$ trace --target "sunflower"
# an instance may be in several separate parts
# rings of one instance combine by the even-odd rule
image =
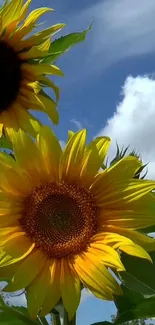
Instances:
[[[76,133],[70,132],[66,147],[62,150],[58,140],[50,128],[43,126],[36,138],[35,143],[22,129],[14,133],[12,139],[15,159],[5,153],[0,153],[0,252],[0,279],[8,279],[8,283],[4,290],[10,292],[26,288],[27,294],[28,309],[31,316],[35,318],[38,313],[42,316],[47,314],[61,298],[68,315],[72,318],[80,302],[81,284],[96,296],[106,300],[113,300],[115,295],[121,295],[121,289],[118,283],[109,270],[124,271],[124,267],[121,261],[119,252],[122,251],[131,255],[146,259],[151,260],[146,250],[153,250],[155,246],[155,241],[136,230],[155,224],[155,210],[154,199],[151,192],[155,187],[154,181],[133,179],[136,171],[141,166],[141,162],[135,157],[128,156],[122,159],[111,167],[101,172],[101,170],[110,142],[109,137],[98,137],[86,146],[86,130],[82,130]]]
[[[47,8],[38,8],[29,13],[29,15],[25,18],[28,8],[32,0],[28,0],[24,5],[22,0],[12,0],[6,2],[0,9],[0,87],[1,91],[0,102],[0,136],[2,135],[3,129],[7,136],[11,136],[12,129],[17,129],[22,128],[34,137],[41,127],[39,121],[30,114],[29,109],[39,110],[47,113],[55,125],[58,123],[58,113],[56,109],[56,103],[59,98],[59,93],[58,89],[55,85],[46,75],[63,75],[60,69],[53,65],[39,63],[39,60],[47,55],[51,42],[49,36],[55,33],[65,26],[64,24],[56,24],[27,38],[26,37],[33,29],[36,25],[37,20],[45,13],[53,9]],[[56,101],[49,98],[42,90],[42,86],[47,86],[52,88],[56,95]]]

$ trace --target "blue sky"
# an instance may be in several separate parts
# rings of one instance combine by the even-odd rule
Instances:
[[[132,87],[140,87],[141,82],[146,81],[145,75],[154,83],[153,76],[155,68],[154,52],[155,48],[154,37],[155,29],[154,14],[155,4],[154,0],[149,0],[148,4],[145,0],[121,0],[117,1],[109,0],[83,1],[75,2],[68,0],[63,1],[61,0],[44,0],[44,2],[33,0],[33,6],[35,7],[40,5],[51,6],[55,9],[55,13],[50,13],[46,15],[46,25],[62,22],[67,23],[67,27],[62,31],[60,35],[76,31],[80,31],[88,27],[91,21],[94,20],[94,24],[92,30],[88,35],[86,41],[76,46],[57,61],[57,65],[64,71],[65,77],[55,79],[61,90],[61,99],[59,103],[60,125],[54,130],[62,141],[66,140],[68,129],[78,130],[79,125],[80,126],[88,129],[88,140],[104,130],[108,119],[112,117],[119,104],[123,103],[125,97],[120,94],[127,78],[131,75],[135,83],[139,75],[141,79],[139,83]],[[120,136],[112,137],[114,141],[119,140],[120,144],[129,144],[130,138],[129,136],[125,142],[120,141],[122,137],[120,132]],[[139,143],[136,150],[143,151]],[[130,145],[137,145],[133,140]],[[145,90],[142,94],[146,97]],[[46,118],[43,123],[48,123]],[[107,130],[107,132],[111,134],[111,130]]]
[[[94,25],[85,42],[76,46],[57,61],[57,65],[65,72],[65,78],[56,78],[57,85],[61,88],[60,113],[60,125],[54,130],[61,141],[66,141],[68,129],[77,130],[82,127],[88,129],[88,140],[99,134],[111,135],[113,142],[109,156],[115,154],[115,144],[116,140],[122,145],[129,145],[139,151],[146,162],[150,162],[149,177],[155,177],[155,150],[154,145],[155,127],[155,83],[154,79],[155,65],[155,44],[154,40],[155,30],[155,22],[154,18],[155,6],[155,0],[99,0],[80,0],[75,2],[70,0],[33,0],[32,7],[47,6],[55,8],[55,12],[46,15],[46,26],[61,22],[67,23],[67,27],[63,30],[62,34],[84,30],[94,18]],[[85,295],[78,312],[78,325],[88,325],[96,321],[105,320],[110,320],[110,316],[116,311],[113,303],[100,301],[91,296]],[[49,120],[39,113],[43,123],[49,124]]]

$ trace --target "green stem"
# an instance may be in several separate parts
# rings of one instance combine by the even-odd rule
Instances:
[[[70,321],[69,322],[68,314],[64,308],[64,310],[63,325],[76,325],[76,313],[74,316],[72,320]]]
[[[48,323],[45,317],[40,317],[42,318],[38,318],[41,320],[42,325],[48,325]]]
[[[52,320],[52,325],[61,325],[60,318],[59,314],[55,314],[53,313],[51,314]]]

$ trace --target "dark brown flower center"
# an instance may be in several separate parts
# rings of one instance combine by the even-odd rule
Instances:
[[[0,100],[0,112],[2,112],[8,109],[13,102],[15,101],[17,96],[19,92],[20,84],[22,78],[21,69],[20,71],[21,62],[12,47],[9,46],[6,42],[2,41],[0,41],[0,89],[1,93]]]
[[[64,256],[77,254],[86,248],[90,241],[90,238],[95,234],[97,226],[96,223],[96,217],[97,209],[89,193],[82,188],[80,188],[74,185],[70,185],[62,183],[47,183],[42,186],[35,188],[25,200],[22,217],[20,220],[20,224],[29,237],[33,240],[40,249],[50,257],[60,258]]]

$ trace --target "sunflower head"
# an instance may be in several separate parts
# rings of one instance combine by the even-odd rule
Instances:
[[[62,24],[57,24],[35,34],[32,34],[33,29],[36,25],[37,20],[44,14],[52,9],[44,7],[32,10],[26,18],[26,16],[31,0],[27,0],[24,4],[23,0],[11,0],[5,2],[0,11],[0,88],[1,92],[0,103],[0,137],[3,131],[3,127],[6,135],[11,136],[12,129],[17,129],[21,128],[33,136],[40,130],[40,122],[30,114],[29,109],[39,110],[48,114],[54,124],[58,123],[59,116],[56,108],[59,97],[59,91],[55,84],[45,75],[63,75],[60,69],[54,65],[44,64],[40,63],[41,58],[47,56],[50,45],[51,45],[50,36],[62,29],[66,25]],[[55,93],[56,97],[54,100],[50,99],[41,89],[46,86],[53,89]],[[26,36],[31,32],[31,36]]]
[[[140,233],[137,230],[155,224],[155,209],[154,198],[151,192],[155,187],[155,182],[134,178],[135,173],[142,165],[137,157],[129,156],[123,158],[112,166],[101,171],[110,142],[109,137],[98,137],[86,146],[86,129],[75,134],[71,131],[66,146],[63,151],[58,140],[50,128],[43,126],[37,136],[35,142],[25,133],[21,130],[13,133],[12,139],[15,159],[5,153],[0,153],[0,256],[0,277],[9,281],[5,291],[15,291],[26,287],[29,313],[33,317],[46,315],[61,298],[71,320],[80,302],[81,285],[88,289],[97,297],[107,300],[113,300],[115,295],[121,295],[122,291],[118,283],[109,270],[124,271],[124,267],[120,258],[120,250],[128,254],[146,259],[152,260],[146,250],[153,250],[155,246],[155,240]]]

